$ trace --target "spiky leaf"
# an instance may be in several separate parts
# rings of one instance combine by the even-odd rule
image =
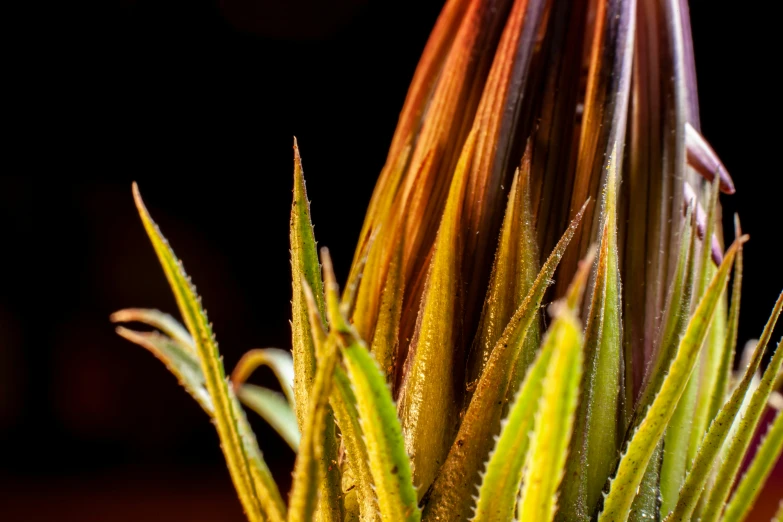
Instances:
[[[542,348],[554,350],[543,384],[543,390],[535,423],[535,428],[531,436],[530,447],[520,502],[520,520],[549,521],[553,519],[556,508],[556,493],[565,470],[566,457],[573,428],[583,364],[582,339],[579,324],[572,312],[566,308],[554,323]],[[549,348],[550,342],[555,347]]]
[[[413,486],[410,465],[405,449],[403,436],[390,391],[380,370],[363,343],[357,341],[345,348],[343,353],[349,376],[356,398],[356,403],[369,457],[369,464],[376,490],[380,512],[384,520],[419,521],[421,516],[417,503],[417,495]]]
[[[215,423],[221,442],[221,446],[234,484],[246,513],[251,522],[262,520],[264,513],[271,518],[281,520],[284,511],[277,501],[280,497],[276,488],[270,490],[270,483],[254,480],[248,452],[242,440],[238,420],[241,415],[228,382],[212,329],[193,286],[185,273],[182,265],[150,216],[134,182],[133,189],[135,202],[145,228],[171,287],[185,324],[195,343],[196,350],[205,380],[205,387],[213,402]]]
[[[500,407],[506,399],[511,376],[510,369],[520,352],[531,324],[536,318],[545,292],[552,279],[554,272],[582,217],[581,211],[572,222],[540,271],[528,295],[512,317],[493,350],[464,416],[455,440],[434,484],[425,512],[426,517],[435,520],[463,520],[471,514],[471,496],[479,480],[479,474],[491,449],[493,441],[492,437],[500,431],[501,411]]]
[[[533,429],[545,378],[551,383],[561,383],[559,379],[551,379],[547,374],[550,368],[550,361],[555,353],[562,357],[564,352],[569,350],[564,341],[580,341],[581,333],[576,326],[575,311],[580,302],[592,261],[592,255],[580,266],[564,303],[559,305],[559,313],[534,361],[529,368],[510,408],[508,417],[504,419],[502,429],[483,476],[476,505],[475,522],[504,522],[513,518],[519,495],[530,444],[530,433]],[[573,353],[572,357],[579,357],[579,353]]]
[[[461,328],[461,264],[462,246],[460,234],[462,215],[462,204],[466,187],[466,169],[472,157],[476,134],[471,134],[456,169],[434,248],[434,252],[422,300],[417,327],[406,362],[406,375],[401,389],[398,408],[405,438],[406,449],[411,459],[414,482],[423,494],[434,479],[440,463],[444,460],[453,436],[458,404],[455,395],[455,367],[458,363],[457,350]]]
[[[758,449],[750,466],[737,487],[722,517],[722,522],[740,522],[748,516],[766,481],[778,460],[783,450],[783,413],[777,411],[775,419],[765,435],[762,443]]]
[[[652,454],[669,422],[683,392],[685,384],[690,377],[719,299],[725,287],[737,248],[747,237],[737,239],[729,250],[689,323],[688,327],[660,390],[632,438],[620,461],[619,468],[612,482],[602,510],[599,516],[599,522],[625,521],[628,517],[631,506]]]

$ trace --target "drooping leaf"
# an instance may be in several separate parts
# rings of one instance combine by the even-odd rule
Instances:
[[[617,193],[616,150],[611,159],[602,203],[604,219],[599,255],[594,278],[592,298],[586,326],[584,346],[585,370],[581,386],[582,392],[568,466],[569,481],[564,486],[560,515],[565,520],[587,520],[599,502],[602,490],[614,467],[625,426],[623,400],[623,355],[621,321],[621,290],[617,238]]]
[[[701,520],[705,522],[714,522],[718,519],[727,499],[745,454],[754,434],[760,419],[766,408],[773,384],[783,364],[783,352],[778,345],[756,389],[753,393],[743,416],[739,421],[738,429],[728,443],[723,460],[717,471],[715,481],[706,504]],[[772,315],[776,319],[780,311],[783,300],[783,292],[781,292]]]
[[[362,522],[372,522],[378,520],[379,515],[372,476],[369,463],[369,457],[359,418],[357,406],[357,400],[348,377],[342,368],[338,366],[335,371],[335,389],[333,393],[331,403],[333,407],[336,421],[340,429],[342,441],[345,446],[350,475],[354,482],[357,499],[359,518]]]
[[[434,247],[434,253],[421,305],[419,320],[406,363],[405,375],[399,398],[398,410],[404,433],[406,450],[410,456],[415,486],[423,493],[433,481],[440,463],[444,460],[453,436],[458,406],[455,391],[461,381],[459,373],[455,371],[459,364],[457,345],[460,341],[461,324],[461,258],[462,246],[461,235],[462,205],[467,181],[465,169],[471,160],[475,142],[475,134],[470,135],[455,173],[438,235]]]
[[[410,464],[405,448],[402,431],[388,385],[376,363],[362,342],[356,340],[345,348],[343,352],[349,378],[355,394],[357,408],[369,458],[369,463],[382,520],[417,521],[422,517],[417,504],[417,495],[413,485]]]
[[[158,332],[138,332],[120,326],[115,330],[120,336],[145,348],[158,358],[178,380],[185,389],[211,417],[214,416],[214,409],[211,398],[205,387],[205,382],[199,361],[190,351],[191,347]],[[117,313],[111,317],[114,322],[126,321],[121,313]]]
[[[289,405],[293,408],[295,403],[293,387],[294,385],[294,370],[292,357],[290,351],[274,348],[266,348],[262,349],[254,349],[245,353],[235,367],[231,375],[231,381],[236,387],[244,383],[253,371],[263,365],[268,366],[274,373],[283,390],[285,397],[288,401]]]
[[[671,364],[659,391],[623,454],[598,518],[599,522],[625,521],[628,517],[631,506],[650,459],[668,424],[684,390],[685,384],[690,377],[719,299],[724,289],[737,249],[748,238],[744,236],[737,239],[727,252],[724,260],[700,302],[679,345],[676,357]]]
[[[192,337],[185,327],[171,315],[155,309],[145,309],[133,308],[131,309],[124,309],[113,313],[110,318],[112,322],[140,322],[159,330],[177,342],[180,347],[186,350],[197,359],[195,344]]]
[[[114,322],[130,322],[137,321],[160,329],[168,335],[162,335],[157,332],[138,332],[122,327],[117,327],[117,334],[151,351],[178,379],[180,383],[213,420],[215,413],[211,398],[205,387],[205,380],[192,338],[182,325],[172,317],[157,310],[137,309],[126,309],[113,313],[110,319]],[[264,504],[272,507],[268,516],[270,520],[281,521],[285,519],[285,507],[274,480],[264,460],[253,433],[236,398],[232,396],[232,403],[237,414],[238,430],[248,457],[251,475],[256,483],[260,484]],[[178,338],[168,337],[173,332]]]
[[[561,357],[571,348],[564,341],[580,342],[581,336],[575,317],[594,257],[592,249],[580,266],[563,304],[558,305],[558,314],[533,362],[530,366],[512,402],[508,417],[503,420],[500,435],[491,454],[481,481],[476,507],[474,522],[504,522],[512,519],[517,504],[531,440],[529,433],[533,430],[544,382],[559,383],[560,379],[547,375],[553,355],[557,353]],[[573,353],[573,358],[579,357],[579,353]]]
[[[583,355],[580,325],[571,311],[565,308],[562,312],[563,323],[559,326],[556,319],[549,334],[553,338],[550,342],[555,344],[554,353],[548,367],[530,446],[520,502],[520,520],[551,521],[556,511],[556,493],[564,473],[569,444],[572,434],[582,372]],[[542,350],[548,348],[545,342]]]
[[[783,413],[778,411],[772,424],[764,436],[764,439],[757,451],[750,466],[740,482],[727,506],[721,521],[726,522],[740,522],[748,516],[766,481],[779,459],[783,450]]]
[[[492,447],[493,436],[500,431],[501,411],[499,407],[507,399],[513,361],[518,357],[530,326],[537,316],[545,292],[582,216],[581,211],[572,222],[543,266],[526,298],[510,320],[494,349],[477,385],[476,390],[463,417],[455,440],[433,486],[425,510],[425,516],[428,520],[453,521],[463,520],[471,515],[472,494],[480,479],[479,474]]]
[[[515,174],[512,182],[489,286],[477,333],[469,358],[468,383],[476,383],[489,359],[491,352],[511,317],[529,291],[539,270],[538,251],[530,199],[530,165],[532,149],[529,142],[520,168]],[[516,373],[517,377],[509,388],[514,394],[518,389],[527,367],[531,363],[539,344],[540,321],[534,320],[517,363]]]
[[[295,415],[285,396],[278,392],[263,387],[250,384],[243,384],[236,391],[237,396],[242,403],[257,413],[278,432],[293,450],[297,451],[301,439]]]

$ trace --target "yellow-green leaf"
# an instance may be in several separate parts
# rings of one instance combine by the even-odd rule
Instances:
[[[553,519],[556,508],[557,490],[563,477],[570,439],[572,434],[582,372],[583,357],[580,326],[572,311],[565,308],[555,321],[541,350],[552,349],[554,353],[547,370],[530,445],[520,501],[520,519],[546,522]]]
[[[215,412],[214,421],[221,441],[221,445],[230,473],[246,514],[251,522],[262,520],[264,513],[270,517],[280,515],[280,506],[268,500],[279,498],[279,493],[266,490],[267,485],[258,483],[253,478],[247,452],[241,438],[238,425],[238,413],[211,327],[194,288],[185,273],[182,265],[150,216],[134,182],[133,189],[135,202],[145,228],[171,287],[185,324],[194,341],[205,380],[205,386],[213,402]]]
[[[744,235],[736,241],[728,251],[720,267],[690,321],[666,376],[659,391],[638,428],[634,433],[627,448],[620,461],[619,468],[611,483],[610,489],[598,518],[599,522],[624,522],[628,517],[631,506],[651,457],[663,434],[670,420],[693,370],[718,301],[725,287],[729,272],[739,245],[747,239]]]
[[[536,230],[530,202],[530,177],[531,147],[529,142],[520,168],[516,171],[509,194],[494,264],[477,334],[472,346],[469,362],[468,383],[476,383],[489,359],[491,352],[511,317],[529,291],[539,270],[538,249],[536,241]],[[515,378],[509,388],[512,394],[516,393],[527,368],[531,362],[539,345],[539,321],[533,321],[515,368]]]
[[[231,375],[231,380],[235,388],[243,384],[252,373],[260,366],[264,365],[269,367],[273,372],[277,378],[282,388],[289,405],[293,408],[295,403],[293,387],[294,379],[294,371],[291,353],[285,350],[275,348],[252,349],[244,354],[235,367]]]
[[[493,436],[499,433],[502,411],[499,407],[507,400],[511,376],[509,371],[521,350],[530,326],[538,315],[544,294],[583,214],[580,212],[572,222],[543,266],[527,296],[510,320],[494,349],[477,385],[476,390],[463,417],[455,440],[433,486],[425,511],[425,516],[428,520],[451,521],[465,520],[471,513],[472,495],[480,479],[479,474],[493,445]]]
[[[603,198],[604,218],[599,257],[595,272],[592,298],[586,327],[584,344],[585,368],[580,404],[568,467],[569,480],[565,483],[559,517],[565,520],[588,520],[601,499],[601,492],[615,465],[625,426],[623,402],[624,398],[622,366],[621,295],[617,239],[617,186],[616,157],[614,153],[609,164]]]
[[[558,314],[533,362],[528,369],[521,385],[518,389],[510,408],[508,417],[503,421],[500,435],[490,457],[481,483],[474,522],[505,522],[512,519],[518,499],[530,443],[529,433],[533,430],[536,414],[543,389],[543,384],[546,376],[548,382],[560,382],[559,378],[554,379],[547,375],[552,357],[556,353],[562,357],[570,348],[565,341],[581,342],[581,336],[575,316],[594,256],[592,249],[580,266],[563,304],[558,305]],[[573,358],[580,357],[581,351],[577,345]],[[578,392],[578,381],[574,387]],[[566,310],[562,312],[564,303]]]
[[[753,381],[762,358],[783,305],[783,293],[777,303],[748,364],[742,379],[734,389],[729,399],[722,407],[708,429],[677,498],[674,509],[667,519],[673,521],[685,521],[690,520],[702,492],[710,477],[710,472],[725,442],[729,437],[731,428],[736,419]],[[741,248],[737,255],[737,269],[741,269],[740,260]]]
[[[250,384],[243,384],[236,389],[237,398],[245,405],[260,415],[266,422],[270,424],[294,451],[298,450],[301,437],[299,431],[295,415],[284,394],[263,387]]]
[[[324,315],[323,283],[320,274],[320,267],[310,214],[310,203],[307,197],[301,159],[296,139],[294,145],[294,181],[293,200],[290,221],[290,242],[293,292],[292,297],[292,347],[295,375],[294,391],[297,417],[300,430],[303,430],[305,418],[308,413],[308,401],[316,370],[316,359],[314,342],[312,337],[303,287],[303,282],[310,286],[320,315]]]
[[[453,437],[458,405],[455,393],[460,372],[455,372],[459,364],[457,347],[462,326],[461,319],[461,226],[462,206],[466,185],[466,168],[472,158],[475,141],[475,132],[467,140],[453,178],[442,220],[437,236],[420,310],[417,328],[409,350],[404,379],[400,392],[398,410],[404,433],[406,450],[410,456],[414,482],[420,493],[424,493],[433,481],[440,464],[444,461]]]
[[[355,394],[357,407],[369,458],[369,464],[372,475],[382,520],[412,522],[420,520],[421,514],[417,504],[417,495],[413,486],[410,464],[405,449],[402,431],[389,388],[382,373],[363,343],[357,340],[344,349],[344,358],[351,384]]]
[[[705,509],[701,519],[704,522],[715,522],[718,518],[727,499],[745,454],[754,434],[761,417],[765,410],[778,373],[783,365],[783,353],[779,343],[756,389],[753,393],[747,408],[739,422],[738,428],[732,439],[727,442],[728,446],[723,460],[716,474],[715,482],[705,505]],[[783,292],[781,292],[773,312],[774,319],[780,314]]]
[[[739,483],[725,511],[722,522],[741,522],[748,516],[766,481],[778,460],[783,449],[783,413],[778,411],[772,424],[766,433],[762,443],[758,449],[749,468]]]
[[[342,368],[338,366],[335,370],[335,388],[332,393],[331,402],[345,449],[350,475],[354,482],[358,505],[359,519],[363,522],[372,522],[378,520],[379,516],[376,497],[373,490],[374,486],[369,461],[369,457],[359,418],[357,406],[357,400],[348,377]]]

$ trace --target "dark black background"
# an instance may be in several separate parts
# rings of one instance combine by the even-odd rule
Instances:
[[[176,307],[134,209],[130,188],[135,179],[151,211],[202,293],[229,370],[247,348],[266,346],[290,347],[288,221],[291,196],[293,135],[299,139],[318,242],[331,248],[339,277],[346,274],[369,197],[383,162],[412,74],[442,1],[398,1],[108,0],[97,4],[71,3],[49,10],[39,4],[4,21],[12,35],[3,82],[14,94],[5,96],[5,165],[0,183],[0,474],[0,509],[17,521],[57,514],[61,520],[236,520],[240,515],[212,425],[153,356],[115,335],[108,314],[123,307],[157,307],[175,314]],[[746,248],[740,343],[758,336],[783,283],[779,254],[781,231],[778,159],[780,111],[775,67],[780,49],[771,16],[733,4],[700,0],[691,3],[703,131],[733,175],[738,194],[722,198],[726,225],[737,210],[751,239]],[[281,484],[287,488],[294,455],[263,422],[255,422],[262,449]],[[271,384],[271,375],[260,371],[255,380]]]

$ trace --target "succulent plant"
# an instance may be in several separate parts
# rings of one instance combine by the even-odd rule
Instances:
[[[348,279],[340,293],[327,249],[317,250],[298,145],[294,141],[294,183],[290,227],[292,280],[292,350],[251,350],[228,378],[207,315],[182,265],[148,213],[134,184],[136,206],[175,296],[184,325],[156,309],[125,309],[112,315],[114,322],[141,322],[157,329],[148,333],[118,327],[119,334],[149,350],[165,364],[213,420],[239,500],[249,521],[509,521],[742,520],[750,511],[783,448],[782,381],[783,350],[775,349],[763,373],[760,368],[783,304],[782,292],[758,341],[747,344],[735,372],[744,236],[736,216],[734,242],[725,248],[719,193],[734,194],[732,178],[700,132],[688,7],[685,0],[447,0],[433,30],[411,84],[386,161],[369,204]],[[291,492],[285,502],[265,462],[242,405],[264,417],[297,453]],[[742,464],[763,414],[770,407],[779,411],[741,479]],[[279,379],[282,393],[245,382],[260,365],[269,365]]]

